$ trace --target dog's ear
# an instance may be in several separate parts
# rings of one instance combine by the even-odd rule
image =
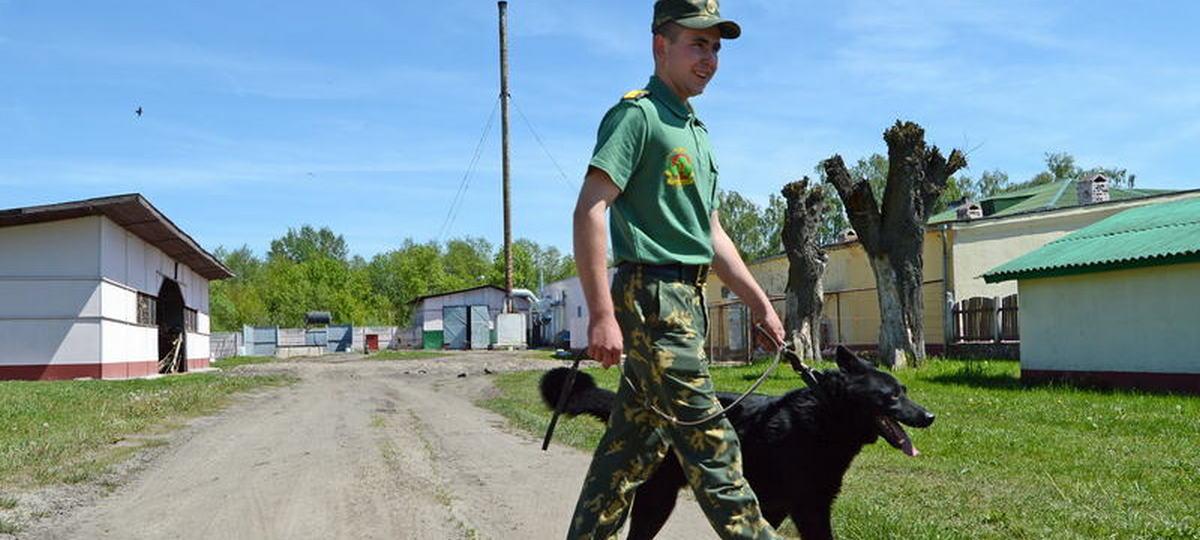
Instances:
[[[847,373],[865,373],[874,369],[874,366],[868,362],[860,358],[849,349],[842,345],[838,345],[836,352],[836,362],[840,369]]]

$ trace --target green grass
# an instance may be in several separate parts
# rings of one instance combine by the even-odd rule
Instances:
[[[1200,397],[1098,391],[1059,386],[1025,388],[1019,384],[1017,362],[971,362],[936,360],[919,369],[901,371],[896,374],[908,387],[910,396],[939,416],[935,424],[926,430],[908,429],[922,455],[911,459],[881,442],[865,448],[847,474],[842,494],[835,506],[835,527],[841,538],[1000,539],[1091,538],[1200,539]],[[495,377],[500,395],[481,404],[506,416],[517,427],[542,435],[550,415],[537,397],[538,372],[516,372]],[[556,428],[555,441],[587,450],[595,447],[603,426],[588,418],[563,419]],[[740,391],[748,387],[766,365],[713,369],[714,379],[719,390]],[[759,391],[777,395],[804,384],[784,365]],[[588,370],[604,387],[615,388],[617,370]]]
[[[184,418],[211,413],[223,406],[232,394],[260,387],[286,384],[295,379],[283,375],[261,376],[233,376],[216,373],[197,373],[181,376],[115,381],[96,380],[37,382],[10,381],[0,382],[0,486],[33,486],[54,483],[77,483],[93,479],[109,466],[142,447],[164,444],[160,439],[143,438],[175,427]]]
[[[19,501],[14,497],[4,496],[0,496],[0,509],[11,509],[16,507]]]
[[[21,532],[21,528],[14,524],[8,522],[3,519],[0,519],[0,534],[7,534],[14,535]]]
[[[235,356],[228,357],[214,361],[211,365],[218,368],[225,369],[233,368],[241,365],[267,363],[278,360],[272,356]]]
[[[375,360],[413,360],[430,359],[446,357],[446,354],[437,351],[415,350],[387,350],[369,354],[368,359]]]

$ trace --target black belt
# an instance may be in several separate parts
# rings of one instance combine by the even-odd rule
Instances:
[[[639,272],[644,276],[655,278],[661,280],[682,282],[701,286],[705,285],[711,266],[709,265],[696,265],[676,263],[659,265],[628,262],[623,262],[618,265],[618,270],[622,272]]]

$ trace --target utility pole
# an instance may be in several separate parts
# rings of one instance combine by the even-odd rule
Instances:
[[[511,229],[510,180],[509,145],[509,108],[507,34],[507,0],[498,0],[499,18],[500,80],[500,92],[502,124],[502,171],[503,199],[504,243],[505,271],[505,312],[512,313],[513,267]]]

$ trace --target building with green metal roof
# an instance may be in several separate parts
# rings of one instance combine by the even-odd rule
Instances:
[[[953,311],[965,301],[994,303],[1013,302],[1018,289],[1016,281],[986,281],[982,276],[991,269],[1102,220],[1131,209],[1163,202],[1200,199],[1200,190],[1178,191],[1111,188],[1103,178],[1095,176],[1074,181],[1066,180],[1003,193],[932,216],[927,224],[923,255],[924,269],[925,341],[930,354],[1017,354],[1013,335],[995,337],[996,333],[1006,334],[1004,321],[989,340],[1002,343],[1000,347],[975,347],[982,340],[970,330],[971,323]],[[868,349],[875,346],[879,330],[878,298],[868,258],[854,236],[826,247],[829,258],[824,277],[824,341]],[[714,276],[709,279],[708,294],[712,327],[710,354],[716,358],[745,358],[748,329],[736,298],[731,298],[720,279]],[[780,310],[784,304],[788,265],[787,257],[782,254],[748,262],[751,273]],[[1016,328],[1010,319],[1007,328]],[[956,345],[971,342],[970,347]]]
[[[987,283],[1016,282],[1019,289],[1022,378],[1029,380],[1072,380],[1109,386],[1162,389],[1200,393],[1200,271],[1200,197],[1129,209],[1069,234],[992,269],[982,275]]]

